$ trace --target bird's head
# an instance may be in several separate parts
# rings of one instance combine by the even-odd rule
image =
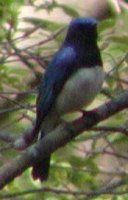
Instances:
[[[97,40],[97,20],[91,17],[79,17],[74,19],[73,19],[70,24],[69,27],[66,38],[65,39],[66,42],[71,43],[80,43],[93,44],[93,43],[95,44]]]

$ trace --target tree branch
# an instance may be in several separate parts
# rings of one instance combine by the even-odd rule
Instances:
[[[0,170],[0,188],[2,188],[11,181],[17,176],[21,174],[24,170],[31,166],[36,162],[43,159],[45,156],[50,154],[59,148],[65,145],[73,139],[84,131],[87,130],[98,123],[127,108],[128,108],[128,91],[119,95],[115,98],[102,105],[95,109],[89,112],[84,112],[84,115],[78,119],[70,123],[61,124],[54,130],[41,140],[39,141],[35,144],[26,149],[20,156],[18,156],[9,163],[3,166]]]
[[[43,193],[54,193],[59,195],[60,194],[65,194],[78,196],[82,196],[87,197],[86,200],[92,199],[92,197],[94,197],[99,196],[104,194],[119,195],[128,194],[128,190],[127,189],[124,191],[116,191],[114,190],[121,186],[127,184],[127,179],[123,180],[120,180],[107,186],[106,187],[96,191],[94,190],[90,191],[82,190],[84,191],[64,189],[51,187],[44,187],[37,189],[29,189],[21,192],[17,192],[4,194],[0,194],[0,199],[13,199],[17,197],[25,196],[30,194]]]

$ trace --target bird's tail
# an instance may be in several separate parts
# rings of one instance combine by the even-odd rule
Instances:
[[[47,156],[47,157],[43,159],[43,160],[38,162],[34,165],[33,166],[32,175],[34,179],[40,179],[40,181],[44,181],[48,179],[50,164],[50,157],[52,156]]]
[[[41,181],[44,181],[48,179],[50,164],[50,157],[52,156],[48,155],[50,156],[45,156],[47,157],[42,160],[37,162],[33,165],[32,174],[32,175],[35,180],[38,179]],[[44,130],[43,132],[42,130],[40,135],[39,133],[38,140],[42,139],[45,135]]]
[[[42,160],[37,162],[33,165],[32,174],[32,175],[35,180],[38,179],[41,181],[44,181],[48,179],[50,164],[50,157],[52,156],[48,155],[50,156],[45,156],[47,157]],[[44,130],[43,132],[42,130],[40,135],[39,133],[38,141],[39,140],[45,136]]]
[[[42,181],[47,180],[48,178],[50,166],[50,161],[51,155],[46,156],[43,160],[37,162],[33,165],[32,174],[32,175],[34,179],[38,179]],[[50,113],[48,117],[46,117],[42,124],[42,129],[41,134],[39,134],[38,140],[44,137],[50,132],[60,123],[59,118],[57,114],[58,113],[52,112],[54,113]]]

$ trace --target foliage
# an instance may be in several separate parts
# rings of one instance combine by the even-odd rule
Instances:
[[[35,12],[42,10],[46,10],[51,13],[55,8],[61,8],[65,13],[71,17],[76,17],[80,15],[75,8],[64,4],[60,4],[55,1],[50,2],[46,1],[37,7],[36,1],[15,0],[8,0],[4,1],[0,0],[0,15],[1,19],[0,26],[2,27],[0,30],[0,108],[0,136],[4,132],[5,137],[11,135],[17,136],[30,126],[35,116],[35,105],[37,89],[42,72],[46,67],[48,62],[59,46],[64,36],[64,28],[65,23],[58,23],[51,20],[47,20],[36,17],[27,17],[22,20],[25,24],[24,28],[20,26],[21,20],[19,17],[20,11],[23,5],[34,7]],[[21,192],[19,199],[47,199],[58,200],[83,199],[83,195],[72,195],[72,190],[89,192],[102,191],[97,195],[87,196],[87,199],[93,199],[100,200],[104,199],[119,200],[126,200],[128,195],[124,193],[128,191],[127,183],[125,179],[127,176],[127,153],[128,149],[127,144],[127,136],[123,133],[126,133],[128,127],[127,122],[127,115],[126,110],[122,112],[103,122],[94,130],[84,133],[71,143],[62,149],[58,150],[52,157],[50,176],[47,182],[42,184],[37,181],[32,180],[29,169],[22,175],[17,178],[6,187],[0,194],[7,193],[16,193]],[[116,15],[99,23],[98,31],[99,33],[99,38],[98,42],[100,47],[104,63],[104,68],[106,72],[106,79],[102,93],[97,98],[93,105],[95,107],[110,98],[112,98],[117,94],[122,92],[128,89],[128,81],[127,77],[128,73],[128,27],[127,23],[128,15],[127,9],[119,15]],[[19,152],[5,148],[7,144],[1,140],[1,160],[0,165],[8,163],[13,157],[19,154]],[[51,192],[43,191],[45,192],[37,192],[39,187],[51,188]],[[63,192],[57,193],[54,189],[70,191],[68,195]],[[113,183],[118,186],[113,189],[107,190]],[[27,195],[23,194],[22,191],[28,191]],[[117,184],[122,180],[125,184]]]

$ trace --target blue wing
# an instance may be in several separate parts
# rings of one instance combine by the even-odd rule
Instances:
[[[39,95],[37,105],[37,115],[36,126],[38,127],[38,131],[39,129],[43,120],[47,114],[48,114],[55,102],[57,96],[61,90],[65,82],[70,75],[72,75],[73,72],[75,68],[76,62],[76,54],[74,49],[70,47],[66,47],[64,48],[63,48],[59,51],[56,54],[53,59],[49,64],[42,80],[40,86],[39,91]]]

